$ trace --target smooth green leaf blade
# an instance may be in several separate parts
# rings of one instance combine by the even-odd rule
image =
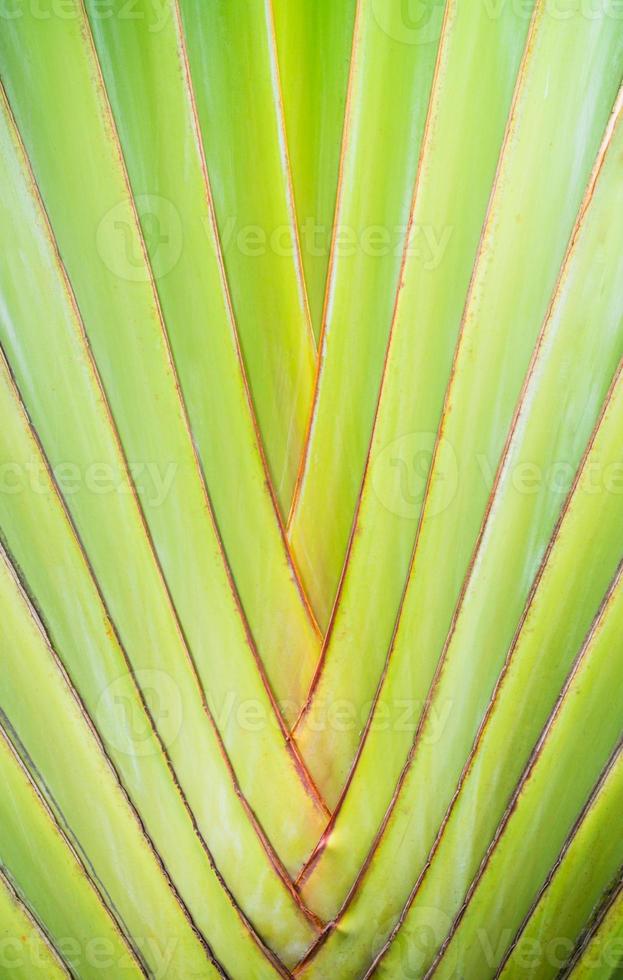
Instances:
[[[421,623],[403,634],[403,660],[393,660],[378,704],[386,709],[371,728],[351,787],[336,826],[335,842],[329,841],[316,893],[313,872],[301,892],[327,915],[328,905],[342,901],[357,878],[356,889],[347,896],[354,900],[343,922],[372,921],[375,935],[382,936],[398,917],[421,870],[452,794],[502,665],[522,608],[520,601],[513,611],[498,560],[510,533],[514,547],[505,557],[513,586],[523,562],[525,598],[549,539],[562,502],[560,493],[544,484],[538,506],[546,505],[541,513],[534,509],[535,499],[513,489],[513,467],[506,482],[506,504],[497,511],[495,499],[492,513],[500,513],[500,522],[486,539],[495,543],[497,581],[485,565],[488,587],[482,594],[476,588],[464,614],[465,631],[457,629],[449,642],[444,665],[429,696],[420,729],[417,725],[427,693],[428,679],[418,693],[412,686],[422,658],[413,656],[413,643],[420,643]],[[553,349],[550,371],[542,387],[541,403],[555,421],[541,432],[543,413],[534,411],[531,442],[518,439],[519,456],[513,462],[534,461],[548,464],[559,448],[568,452],[571,471],[576,467],[600,406],[593,403],[587,415],[584,400],[556,387],[557,402],[548,402],[548,384],[565,363],[565,340],[583,333],[587,306],[583,306],[576,320],[572,302],[563,321],[569,333]],[[593,590],[584,604],[572,593],[577,620],[590,619],[606,585],[597,583],[612,575],[621,549],[619,502],[603,490],[599,508],[593,509],[590,539],[600,555],[593,578],[584,586]],[[621,316],[616,290],[604,288],[604,332],[611,342],[591,382],[598,376],[604,395],[621,351]],[[601,235],[618,188],[617,155],[613,150],[609,192],[596,211],[594,233]],[[391,706],[401,702],[412,708],[411,726],[391,724]],[[568,583],[584,584],[584,571],[574,552],[565,572]],[[351,944],[335,932],[318,953],[320,960],[341,945],[349,957]],[[588,241],[583,260],[576,272],[580,293],[591,257]],[[360,788],[373,782],[378,793],[381,780],[386,784],[376,797],[363,799]],[[381,826],[380,850],[370,853],[364,874],[357,875]],[[533,539],[526,533],[521,511],[529,522],[539,515]],[[618,255],[616,251],[609,271],[611,284],[617,281]],[[488,557],[486,547],[473,566],[478,571]],[[617,464],[617,449],[605,442],[613,465]],[[590,282],[583,302],[594,303]],[[391,804],[385,817],[381,796]],[[406,752],[415,735],[415,754]],[[437,788],[433,800],[428,791],[433,782]],[[479,847],[483,837],[474,836],[474,846]],[[344,885],[334,887],[338,873]],[[581,379],[582,360],[575,365]],[[594,273],[598,280],[602,269],[595,267]],[[602,538],[592,527],[602,527]],[[372,898],[383,894],[383,903]],[[399,775],[402,785],[394,787]],[[398,664],[402,671],[391,671]]]
[[[587,648],[571,680],[560,709],[536,750],[534,763],[513,805],[513,810],[470,896],[469,903],[435,972],[441,978],[453,976],[456,967],[468,972],[482,968],[475,958],[478,954],[474,933],[478,923],[487,922],[491,948],[500,951],[500,937],[507,930],[514,934],[566,840],[603,767],[615,765],[608,760],[622,737],[623,693],[617,682],[623,661],[623,589],[621,576],[609,596]],[[494,976],[498,952],[486,971],[486,976]],[[579,765],[579,747],[590,745],[590,753],[583,754]],[[538,822],[538,846],[534,846],[531,836]],[[520,861],[522,870],[521,876],[510,874]]]
[[[595,491],[594,473],[613,473],[621,465],[620,432],[623,407],[623,387],[620,374],[598,431],[536,587],[474,743],[474,754],[467,758],[449,813],[438,819],[434,829],[414,834],[419,868],[432,859],[422,881],[418,881],[409,899],[412,911],[405,920],[403,946],[410,943],[410,929],[418,930],[417,919],[426,908],[439,910],[435,927],[418,947],[422,966],[429,965],[453,918],[457,914],[536,743],[554,708],[585,636],[591,637],[600,599],[618,570],[623,540],[623,520],[617,495],[604,485]],[[569,780],[593,765],[592,742],[583,742],[580,728],[576,740],[569,736],[577,751]],[[426,856],[439,825],[441,829],[438,844]],[[586,541],[592,541],[589,557],[579,562],[578,554],[586,555]],[[467,820],[474,829],[466,841],[464,829]],[[391,971],[391,950],[387,970]]]
[[[165,499],[151,499],[151,486],[141,496],[169,585],[182,614],[186,608],[189,639],[209,609],[203,595],[186,587],[189,565],[195,568],[209,598],[234,591],[221,566],[220,543],[212,527],[195,450],[188,428],[161,311],[146,258],[111,116],[88,31],[88,21],[78,5],[72,18],[42,17],[52,0],[44,0],[40,16],[35,10],[9,22],[1,40],[5,83],[75,290],[126,451],[136,466],[151,467],[167,478]],[[277,643],[268,643],[262,652],[266,668],[277,697],[298,702],[311,668],[310,651]],[[239,619],[231,598],[223,598],[208,630],[202,630],[203,643],[218,621]],[[31,61],[41,69],[26,81],[21,45],[29,45]],[[235,626],[236,646],[246,650],[248,645],[243,628]],[[99,178],[96,184],[90,180],[86,160],[97,166]],[[57,64],[56,87],[49,83],[50,68]],[[66,65],[71,67],[73,85],[66,85]],[[70,91],[70,111],[60,111]],[[69,207],[80,192],[80,210]],[[219,647],[224,651],[229,641],[221,634]],[[40,85],[39,99],[30,98]],[[200,597],[202,614],[195,611]],[[215,577],[221,581],[208,588]],[[282,664],[284,651],[290,658]]]
[[[4,302],[0,331],[27,395],[31,414],[49,451],[56,487],[47,470],[47,461],[30,430],[3,360],[0,364],[0,399],[3,422],[0,444],[5,484],[0,499],[0,522],[9,547],[22,570],[77,687],[111,748],[120,753],[126,774],[143,800],[146,821],[151,830],[156,822],[168,843],[167,857],[195,894],[188,898],[200,922],[218,922],[218,937],[225,942],[230,927],[241,928],[219,883],[210,873],[192,825],[185,823],[174,786],[157,764],[162,749],[154,740],[138,694],[148,702],[155,725],[204,838],[235,897],[273,946],[295,957],[315,933],[276,874],[273,859],[260,842],[228,764],[153,555],[89,358],[68,289],[26,174],[14,133],[3,125],[1,162],[3,191],[1,232],[12,245],[2,279]],[[234,703],[220,720],[251,742],[256,734]],[[85,557],[56,490],[60,487],[89,553]],[[255,872],[252,890],[239,856],[243,851]],[[40,291],[29,293],[24,270],[36,274]],[[163,785],[158,791],[138,766],[139,759]],[[149,812],[152,799],[168,800],[171,805]],[[219,787],[219,793],[205,793],[206,782]],[[233,827],[241,852],[230,845]],[[204,904],[207,893],[213,896],[208,910]],[[251,745],[245,755],[255,765]],[[98,591],[104,586],[108,609]],[[245,936],[232,945],[239,950]],[[278,920],[269,912],[279,907]]]
[[[320,332],[329,254],[337,190],[339,157],[345,110],[347,84],[352,46],[356,0],[347,0],[337,3],[332,0],[272,0],[286,128],[302,256],[313,328],[317,339]]]
[[[58,980],[69,975],[60,957],[41,927],[35,920],[31,912],[21,900],[4,873],[0,869],[0,966],[7,971],[14,980],[28,980],[32,977],[41,977],[45,980]]]
[[[406,257],[369,459],[343,577],[325,643],[322,670],[308,707],[295,730],[298,746],[332,806],[339,798],[355,755],[391,640],[412,552],[428,463],[431,456],[458,329],[529,22],[527,13],[518,16],[513,5],[507,5],[499,19],[492,20],[482,5],[461,5],[449,0],[414,198],[413,226],[445,243],[436,263],[425,262],[416,250]],[[331,704],[348,704],[347,724],[332,724]]]
[[[360,0],[355,26],[337,201],[319,355],[318,379],[305,454],[289,524],[289,539],[312,605],[322,628],[328,620],[344,558],[369,442],[405,241],[414,181],[436,55],[443,5],[434,4],[431,18],[408,36],[407,42],[399,36],[400,0],[390,0],[382,5],[372,0]]]
[[[623,31],[604,15],[589,22],[579,11],[562,23],[549,15],[547,4],[539,4],[498,173],[463,319],[463,325],[442,418],[440,436],[385,691],[390,700],[399,694],[419,704],[426,696],[487,511],[492,480],[507,438],[517,400],[556,282],[564,255],[621,79],[623,67]],[[448,465],[446,451],[454,460],[457,476],[454,494],[448,499]],[[539,156],[534,153],[535,143],[548,149]],[[531,269],[530,277],[516,274],[523,267]],[[569,175],[561,182],[561,168]]]
[[[475,5],[450,0],[135,0],[123,9],[93,0],[40,0],[0,14],[0,774],[0,975],[28,975],[28,964],[3,959],[2,918],[48,940],[49,975],[158,977],[307,978],[560,976],[622,974],[620,897],[623,851],[617,824],[623,789],[622,615],[623,239],[616,217],[623,207],[623,23],[609,4],[554,9],[547,0]]]
[[[0,612],[6,632],[1,641],[0,651],[4,666],[0,691],[0,707],[21,749],[23,760],[57,819],[91,871],[106,904],[133,946],[139,949],[148,968],[153,971],[162,941],[171,949],[171,969],[190,977],[219,976],[220,970],[211,965],[212,954],[188,915],[123,788],[82,706],[50,648],[45,635],[3,552],[0,556]],[[23,691],[30,689],[29,701],[23,698]]]
[[[389,699],[401,695],[421,705],[434,672],[486,512],[491,483],[482,473],[495,473],[528,364],[543,320],[581,197],[620,79],[623,50],[623,32],[614,35],[606,20],[589,23],[579,14],[562,29],[540,6],[510,131],[507,140],[465,314],[463,330],[442,421],[442,437],[457,466],[456,491],[448,501],[446,460],[440,448],[437,452],[400,623],[384,692]],[[542,104],[539,97],[555,79],[556,91],[570,96],[570,86],[577,86],[568,103],[570,118],[565,118],[553,101]],[[534,140],[548,132],[554,151],[543,160],[533,155]],[[523,259],[539,272],[518,284],[513,270]],[[568,182],[560,184],[559,168],[573,159],[575,168]],[[593,62],[603,53],[603,72],[597,76]],[[590,117],[590,136],[577,124]],[[518,214],[522,217],[520,236],[515,235]],[[544,207],[552,219],[543,224]]]
[[[295,872],[324,827],[325,815],[290,746],[228,576],[176,382],[175,373],[147,265],[134,283],[121,278],[105,263],[99,251],[110,236],[117,242],[116,222],[121,221],[131,239],[132,255],[142,256],[141,241],[100,82],[86,19],[46,21],[45,31],[35,16],[25,10],[22,18],[11,21],[1,40],[8,91],[52,222],[127,456],[142,472],[174,473],[167,494],[152,498],[149,484],[136,479],[136,488],[170,593],[211,709],[244,792],[287,868]],[[251,733],[238,723],[237,712],[231,710],[232,691],[235,704],[261,715],[262,723]],[[46,71],[30,71],[27,86],[24,77],[25,65],[19,53],[24,43],[30,44],[30,61]],[[274,800],[288,801],[298,815],[298,821],[283,822]],[[71,113],[55,112],[68,91],[71,95]],[[81,206],[72,213],[68,203],[79,195]],[[100,177],[96,185],[86,176],[96,169]],[[295,678],[278,673],[289,689]],[[50,83],[50,69],[54,65],[55,86]]]
[[[136,18],[101,18],[97,2],[88,0],[87,7],[131,182],[182,389],[216,519],[233,577],[258,650],[270,668],[275,689],[283,699],[293,699],[289,713],[298,711],[300,691],[306,691],[319,655],[320,637],[290,561],[277,503],[273,498],[245,382],[226,282],[223,278],[208,177],[202,165],[202,148],[194,114],[192,80],[186,76],[185,43],[174,0],[166,3],[144,0],[136,5]],[[163,22],[158,31],[150,30],[158,9]],[[177,248],[163,267],[162,249]]]
[[[595,980],[606,980],[619,976],[623,963],[623,887],[620,887],[611,904],[595,930],[589,937],[585,948],[581,950],[578,959],[569,975],[574,980],[586,980],[587,976]]]
[[[620,876],[623,865],[623,836],[615,832],[623,809],[623,752],[617,758],[595,796],[533,911],[518,936],[514,938],[512,952],[499,975],[505,980],[555,977],[568,966],[570,958],[583,932]]]
[[[166,651],[164,632],[159,647],[132,648],[134,663],[128,663],[56,492],[45,463],[18,409],[3,366],[0,393],[3,420],[2,459],[36,482],[16,487],[9,506],[0,508],[3,531],[52,636],[62,654],[62,660],[158,850],[197,923],[227,961],[234,949],[237,963],[243,955],[258,976],[275,976],[274,970],[224,890],[221,872],[243,908],[255,917],[255,923],[277,949],[294,955],[314,933],[292,902],[241,803],[237,789],[184,668],[184,652],[176,642]],[[255,872],[252,900],[245,875],[238,870],[242,851]],[[219,871],[212,870],[209,859],[194,822],[218,858]],[[273,924],[265,909],[281,908],[280,923]],[[220,786],[219,794],[205,792],[206,783]],[[238,846],[232,849],[232,827]],[[178,776],[187,798],[177,788]],[[84,417],[87,399],[81,401]],[[187,800],[194,813],[184,809]]]
[[[315,348],[304,283],[288,161],[271,0],[217,0],[208,4],[200,0],[180,0],[207,167],[212,185],[219,232],[245,364],[277,496],[285,516],[290,505],[312,392]]]
[[[35,782],[69,838],[81,854],[109,910],[137,950],[142,943],[141,955],[153,971],[158,941],[171,940],[175,969],[187,969],[190,976],[219,974],[211,968],[208,946],[201,942],[171,885],[136,813],[132,810],[100,743],[49,646],[40,624],[4,555],[0,567],[0,607],[12,641],[3,643],[2,708],[6,723]],[[43,697],[32,694],[33,712],[19,697],[29,679],[36,678],[38,690],[44,692]],[[62,729],[53,721],[63,718]]]
[[[83,866],[63,835],[6,735],[4,727],[0,724],[0,769],[3,791],[0,795],[0,859],[5,870],[19,885],[22,896],[29,904],[56,944],[67,943],[66,962],[88,980],[95,977],[117,979],[121,970],[130,978],[144,977],[144,971],[138,959],[127,944]],[[89,963],[86,953],[94,937],[99,938],[106,947],[108,966]],[[32,861],[33,840],[45,855],[45,861]]]

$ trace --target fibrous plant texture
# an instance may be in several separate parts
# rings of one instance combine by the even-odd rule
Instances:
[[[0,10],[0,776],[0,978],[117,980],[121,977],[343,980],[615,978],[623,975],[623,95],[623,9],[613,0],[7,0]]]

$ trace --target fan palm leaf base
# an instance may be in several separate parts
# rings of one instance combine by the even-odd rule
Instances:
[[[617,978],[623,974],[623,14],[614,0],[502,3],[453,0],[11,0],[0,13],[0,775],[0,977],[278,980]]]

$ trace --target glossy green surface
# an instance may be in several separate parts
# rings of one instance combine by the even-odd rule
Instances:
[[[180,0],[189,61],[195,83],[195,96],[207,167],[212,185],[217,222],[245,364],[275,488],[285,518],[290,505],[313,385],[315,345],[304,280],[286,138],[272,0],[213,0]]]
[[[284,112],[302,257],[311,317],[316,339],[320,333],[337,190],[340,152],[357,0],[272,0]]]
[[[58,490],[53,486],[43,456],[31,433],[5,365],[0,366],[3,427],[0,439],[3,460],[9,460],[8,491],[0,495],[0,514],[7,545],[25,575],[70,674],[105,739],[118,755],[128,788],[154,834],[167,865],[179,867],[175,877],[199,922],[218,939],[227,921],[240,942],[246,944],[245,930],[195,836],[194,819],[218,867],[252,921],[285,954],[298,955],[314,932],[300,914],[247,816],[221,744],[229,727],[235,737],[259,744],[253,729],[236,723],[246,717],[234,702],[213,717],[206,709],[203,689],[193,665],[134,498],[127,469],[101,395],[76,314],[37,202],[29,187],[23,159],[5,113],[2,161],[6,208],[11,198],[13,220],[2,223],[2,233],[14,246],[2,280],[6,314],[0,332],[28,408],[48,454]],[[259,900],[246,897],[244,870],[229,840],[232,827],[258,870],[255,886]],[[237,774],[251,800],[258,764],[251,751],[244,751]],[[27,293],[24,273],[36,269],[41,289],[38,308]],[[192,821],[185,811],[165,761],[165,752],[192,810]],[[211,891],[222,912],[216,930],[203,901]],[[223,789],[219,796],[204,793],[205,772]],[[50,349],[38,345],[37,325],[46,321]],[[62,492],[80,539],[74,534],[57,492]],[[278,907],[282,913],[277,923],[264,911]],[[149,816],[153,798],[162,800],[162,807]],[[27,370],[23,370],[25,349],[30,351]],[[54,397],[57,390],[66,391],[67,399]],[[121,540],[115,530],[124,527]]]
[[[418,749],[383,842],[373,861],[374,886],[364,884],[345,922],[372,914],[388,925],[405,902],[452,795],[565,496],[546,472],[551,461],[564,460],[568,477],[574,473],[623,350],[621,309],[614,285],[620,273],[620,244],[613,249],[609,283],[603,294],[603,346],[595,349],[584,329],[586,315],[601,317],[595,305],[595,288],[601,284],[602,266],[594,268],[595,284],[586,283],[595,239],[611,228],[611,195],[620,192],[615,151],[610,191],[596,218],[595,237],[586,245],[584,265],[576,274],[585,309],[576,318],[571,303],[564,318],[565,334],[548,360],[554,359],[534,420],[530,444],[518,445],[518,459],[497,491],[490,518],[496,522],[483,539],[472,572],[479,577],[464,597],[461,618],[454,622],[452,616],[485,513],[498,459],[504,445],[535,340],[542,327],[550,294],[543,293],[521,330],[511,331],[515,282],[493,277],[472,293],[497,304],[506,298],[509,308],[506,316],[467,315],[444,420],[444,439],[458,472],[451,485],[445,453],[438,453],[400,619],[371,726],[335,828],[335,837],[305,883],[303,895],[330,917],[340,909],[374,841],[416,736]],[[527,181],[531,124],[517,109],[515,138],[506,140],[496,200],[489,211],[490,233],[502,234],[502,220],[515,223],[516,197],[514,183]],[[553,54],[535,44],[523,68],[519,93],[536,84]],[[587,173],[594,164],[614,96],[603,92],[601,127],[593,132],[593,157],[584,161]],[[537,163],[543,185],[529,184],[530,193],[553,194],[558,180],[553,159],[549,173],[542,160]],[[405,858],[405,835],[412,832],[419,858],[412,864],[405,860],[404,874],[394,872],[399,849]],[[544,229],[535,222],[534,239],[514,239],[515,252],[546,247]],[[561,260],[571,228],[552,222],[547,229],[557,234]],[[564,152],[577,152],[583,136],[560,120],[571,145]],[[442,650],[446,663],[424,712]],[[561,68],[572,63],[557,38],[554,46]],[[537,497],[526,484],[535,468],[541,493]],[[586,357],[600,357],[594,374],[586,375]],[[324,948],[351,945],[337,933]],[[595,44],[613,44],[605,30],[595,33]],[[585,34],[581,33],[587,73],[592,70]],[[482,255],[477,266],[483,276],[493,267]],[[574,61],[573,84],[584,85]],[[435,777],[435,799],[425,792]],[[578,391],[565,373],[575,370]],[[559,269],[551,264],[552,289]],[[609,77],[601,80],[606,92],[612,84]],[[468,424],[472,413],[479,413],[478,423]],[[557,140],[556,153],[564,151],[563,141]],[[485,435],[493,441],[487,456]],[[368,789],[374,780],[375,794],[371,800]],[[534,335],[529,348],[528,322]],[[552,420],[552,429],[545,428],[544,419]],[[384,904],[373,898],[382,892]],[[494,351],[499,363],[492,369]]]
[[[4,970],[17,980],[27,980],[31,977],[40,977],[46,980],[58,980],[69,975],[63,964],[43,932],[17,894],[4,874],[0,871],[0,941],[1,955],[0,964]]]
[[[442,927],[447,927],[456,913],[510,799],[518,779],[551,712],[585,634],[590,630],[602,596],[617,571],[623,530],[614,495],[604,488],[596,494],[594,483],[595,468],[609,467],[609,473],[617,467],[620,454],[619,439],[623,388],[619,379],[548,559],[511,653],[509,664],[488,711],[484,727],[432,863],[412,904],[414,929],[419,908],[433,907],[443,910]],[[573,740],[575,751],[572,773],[580,775],[582,765],[593,766],[593,758],[580,729]],[[579,549],[584,549],[587,539],[595,543],[594,562],[580,573],[571,571]],[[477,814],[469,846],[457,834],[468,814]],[[435,933],[422,952],[432,954],[443,937]],[[608,520],[614,517],[616,530],[614,535]],[[419,846],[430,846],[425,840]]]
[[[0,940],[0,977],[43,976],[335,980],[528,977],[620,974],[621,740],[623,329],[623,180],[623,22],[611,4],[463,3],[453,0],[39,0],[0,11]]]
[[[70,948],[65,951],[67,965],[80,967],[80,975],[91,978],[96,976],[117,977],[121,969],[130,978],[145,976],[136,954],[127,944],[76,854],[71,848],[15,751],[3,725],[0,729],[0,767],[3,789],[0,799],[3,832],[1,846],[2,866],[14,881],[18,881],[21,893],[45,927],[52,940],[62,947],[64,941]],[[101,939],[108,955],[108,965],[88,963],[87,946],[95,938]],[[45,855],[45,862],[31,860],[33,840]]]
[[[569,960],[587,923],[598,913],[601,905],[619,879],[623,865],[623,838],[618,832],[620,815],[623,810],[623,753],[619,751],[616,760],[598,790],[577,830],[560,860],[539,901],[520,934],[515,939],[516,944],[501,973],[505,980],[512,978],[554,977],[569,964]],[[590,864],[586,860],[586,854],[591,854]]]
[[[86,4],[138,211],[181,388],[219,531],[248,623],[279,698],[296,700],[307,687],[319,653],[320,639],[288,556],[277,506],[271,495],[261,442],[254,427],[254,418],[238,345],[237,322],[230,304],[230,290],[222,269],[222,252],[215,224],[210,179],[204,166],[203,145],[194,113],[194,93],[187,73],[186,52],[174,2],[160,5],[163,24],[158,31],[146,32],[142,26],[154,11],[154,3],[146,0],[137,6],[135,19],[97,18],[97,3]],[[291,683],[283,687],[278,671],[285,667]],[[250,541],[249,525],[253,528],[253,548]]]
[[[416,533],[422,495],[463,308],[529,21],[518,17],[511,4],[499,20],[491,20],[482,6],[460,5],[451,0],[440,44],[440,60],[431,98],[428,127],[421,155],[411,218],[418,235],[440,243],[434,259],[426,260],[415,244],[406,258],[371,448],[345,574],[325,644],[323,672],[295,733],[314,775],[333,804],[339,797],[359,743],[360,725],[365,722],[390,642],[403,591]],[[326,702],[346,698],[352,706],[353,723],[341,730],[326,723]],[[448,473],[450,493],[456,477]],[[451,196],[446,192],[449,186],[457,188]]]
[[[572,369],[562,350],[571,330],[581,339],[588,303],[594,303],[595,289],[589,266],[599,278],[605,268],[593,262],[593,247],[611,227],[611,205],[620,195],[619,158],[623,129],[620,121],[561,283],[557,303],[553,307],[506,460],[492,512],[446,654],[446,662],[435,695],[440,705],[453,698],[442,732],[457,749],[444,768],[434,812],[427,813],[412,840],[419,869],[423,866],[465,767],[465,778],[431,865],[413,901],[414,922],[421,906],[442,909],[445,919],[457,909],[493,835],[522,770],[559,693],[573,659],[620,561],[623,538],[619,501],[610,478],[619,468],[622,389],[620,373],[603,406],[595,405],[596,429],[585,415],[587,399],[574,400],[567,382],[569,369],[579,375],[590,353],[574,357]],[[514,557],[528,561],[523,598],[514,609],[498,565],[494,584],[492,568],[497,547],[508,540]],[[412,800],[438,764],[439,742],[431,744],[433,714],[422,736],[404,792]],[[609,385],[609,370],[621,356],[621,312],[616,303],[603,308],[618,357],[604,364],[602,385]],[[574,474],[573,454],[583,453],[589,439],[571,499],[565,504],[564,471]],[[469,844],[457,832],[469,816],[474,829]],[[544,459],[557,459],[566,466],[546,476]],[[423,958],[441,938],[434,933],[423,951]],[[552,524],[563,502],[566,508],[559,527]],[[458,654],[460,648],[472,651],[468,666]],[[507,557],[509,574],[519,579],[518,571]],[[581,739],[575,750],[584,759]],[[530,520],[522,524],[517,516],[522,513]],[[477,737],[475,756],[468,754]],[[617,261],[609,272],[617,276]],[[551,439],[557,442],[550,456]],[[525,531],[534,528],[534,538]]]
[[[486,975],[494,976],[502,937],[509,928],[514,934],[573,827],[577,816],[620,740],[623,702],[616,679],[620,675],[622,655],[623,593],[620,576],[603,607],[563,699],[553,718],[524,783],[520,785],[514,808],[478,881],[468,907],[435,972],[440,977],[454,976],[457,968],[469,973],[477,965],[479,952],[475,939],[476,921],[488,923],[488,939],[496,953]],[[539,848],[533,847],[528,835],[540,814]],[[590,749],[578,765],[577,736],[580,731],[585,745]],[[510,869],[521,861],[522,875],[510,877]]]
[[[288,527],[288,535],[310,599],[322,628],[327,624],[342,567],[359,486],[363,473],[404,249],[412,195],[437,49],[438,29],[444,5],[435,5],[431,20],[406,44],[389,32],[374,0],[360,0],[355,23],[341,153],[341,180],[337,196],[318,360],[318,372],[309,435]],[[400,3],[389,0],[390,16],[396,16]]]
[[[252,806],[291,872],[297,869],[324,826],[323,811],[310,794],[291,753],[284,753],[285,739],[266,679],[258,668],[256,651],[224,561],[181,399],[159,307],[144,258],[142,278],[129,283],[109,267],[99,253],[107,236],[116,234],[116,220],[100,223],[118,197],[136,255],[140,254],[140,241],[104,98],[85,21],[51,22],[43,32],[36,17],[24,16],[3,33],[4,60],[8,63],[7,90],[17,122],[33,134],[28,150],[72,286],[126,457],[135,474],[134,482],[145,521],[203,691],[242,786],[254,798]],[[42,75],[36,103],[19,76],[27,67],[16,55],[19,43],[31,42],[31,57],[63,60],[74,70],[71,81],[57,73],[58,89],[70,84],[75,94],[72,114],[63,117],[61,126],[50,110],[60,96]],[[107,552],[107,573],[119,589],[115,538],[103,524],[89,521],[89,529]],[[84,465],[78,448],[65,449],[60,440],[73,432],[55,427],[61,459]],[[288,800],[300,816],[297,822],[284,823],[274,805],[275,797]],[[83,178],[84,164],[81,147],[86,147],[101,176],[96,185]],[[262,716],[261,726],[239,724],[237,706]],[[166,492],[155,494],[145,473],[168,479]],[[68,196],[80,193],[81,206],[78,212],[67,209]],[[47,369],[50,353],[34,348],[33,363],[39,350],[41,369]],[[281,676],[289,691],[298,678],[285,669]],[[86,505],[96,506],[98,495],[87,491],[82,498]],[[135,596],[124,589],[123,600],[138,612]],[[86,431],[80,426],[76,435],[91,448]],[[53,151],[60,143],[65,154]]]
[[[576,980],[584,980],[589,977],[599,980],[609,980],[609,978],[618,978],[623,968],[623,892],[620,888],[611,906],[593,934],[588,937],[586,948],[582,951],[570,975]]]
[[[197,936],[186,913],[170,886],[136,812],[130,807],[113,769],[51,650],[32,606],[23,594],[4,555],[0,561],[0,614],[6,630],[2,644],[3,672],[1,694],[4,717],[23,753],[23,758],[58,822],[62,825],[99,888],[104,902],[147,968],[154,971],[162,940],[171,938],[172,968],[189,977],[218,976],[216,969],[211,966],[207,947]],[[32,677],[37,677],[37,689],[30,691],[30,700],[21,696]],[[3,840],[11,834],[10,828],[3,824]],[[19,637],[19,642],[8,642],[9,637]]]

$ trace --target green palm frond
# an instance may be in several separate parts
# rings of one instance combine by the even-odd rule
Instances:
[[[590,976],[599,979],[611,977],[620,965],[623,942],[623,888],[619,875],[619,881],[613,896],[604,905],[592,928],[587,933],[585,940],[580,944],[568,975],[577,980]]]
[[[0,776],[0,978],[111,977],[354,980],[358,978],[616,978],[623,969],[623,230],[623,19],[613,2],[434,0],[13,0],[0,13]]]

